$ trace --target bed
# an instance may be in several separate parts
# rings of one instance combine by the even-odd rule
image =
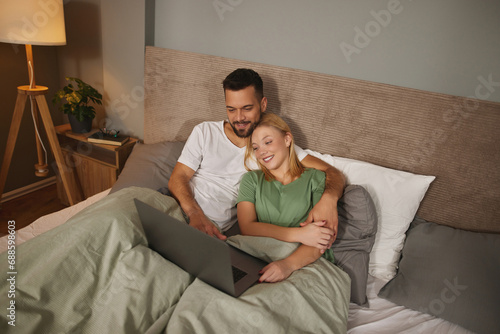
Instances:
[[[153,47],[146,47],[144,141],[135,146],[116,184],[111,188],[69,208],[41,218],[15,234],[15,271],[7,267],[13,236],[0,238],[2,273],[9,273],[0,284],[2,299],[1,330],[15,332],[11,322],[26,332],[36,332],[210,333],[215,332],[332,333],[497,333],[500,329],[497,313],[500,308],[500,225],[497,220],[500,208],[500,135],[497,129],[500,119],[500,104],[469,97],[465,98],[251,62]],[[182,216],[171,199],[156,190],[166,185],[175,162],[192,128],[201,121],[225,119],[221,80],[239,66],[253,68],[263,76],[265,93],[269,101],[268,111],[279,114],[290,124],[298,145],[343,171],[349,184],[339,204],[339,236],[333,248],[339,263],[334,267],[322,259],[294,274],[282,285],[255,285],[237,300],[229,297],[184,272],[149,249],[131,202],[135,196],[172,215]],[[286,256],[296,245],[236,235],[230,238],[232,244],[256,256],[271,260]]]

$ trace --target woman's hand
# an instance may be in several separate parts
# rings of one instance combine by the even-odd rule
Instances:
[[[272,262],[266,266],[259,272],[262,276],[260,277],[259,282],[279,282],[286,279],[296,270],[298,270],[314,262],[321,257],[320,251],[314,247],[304,245],[300,245],[293,253],[286,258],[281,260]]]
[[[272,262],[263,268],[259,273],[261,276],[258,282],[279,282],[284,280],[289,277],[294,270],[287,262],[285,258],[282,260]]]
[[[333,235],[333,231],[325,226],[326,222],[324,221],[310,223],[304,226],[299,228],[299,239],[302,244],[309,246],[318,248],[322,253],[329,247],[329,243]]]

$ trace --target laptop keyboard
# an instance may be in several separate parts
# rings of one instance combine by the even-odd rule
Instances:
[[[232,270],[234,284],[235,283],[237,282],[245,276],[247,275],[247,273],[233,266],[232,265]]]

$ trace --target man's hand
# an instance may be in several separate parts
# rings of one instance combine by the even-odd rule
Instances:
[[[324,226],[331,228],[333,234],[328,247],[329,249],[337,237],[338,227],[338,222],[337,201],[343,194],[345,183],[345,177],[339,170],[319,159],[309,155],[302,160],[303,166],[310,168],[314,168],[325,172],[326,177],[325,184],[325,190],[319,202],[314,206],[305,222],[301,223],[301,226],[305,226],[312,222],[326,220],[326,225]]]
[[[224,241],[226,238],[217,228],[205,215],[195,199],[189,183],[195,172],[195,171],[183,164],[178,162],[175,166],[168,184],[169,189],[172,195],[177,201],[183,210],[188,216],[190,221],[189,225],[211,236],[215,236]]]
[[[324,226],[330,228],[332,232],[330,239],[326,248],[330,248],[334,241],[336,240],[338,228],[338,222],[337,201],[333,199],[329,199],[327,194],[324,194],[320,200],[313,208],[309,213],[308,217],[306,221],[299,225],[303,227],[315,221],[321,221],[325,220],[326,222]],[[324,250],[321,251],[323,254]]]
[[[189,225],[209,235],[210,236],[214,236],[220,239],[221,240],[226,240],[227,237],[220,232],[213,222],[208,219],[203,213],[197,213],[190,216],[189,217],[189,221],[190,219]]]
[[[318,248],[320,251],[324,252],[328,247],[331,238],[333,233],[331,229],[327,227],[324,227],[326,223],[324,220],[319,222],[314,222],[307,224],[300,228],[300,242],[305,245]]]

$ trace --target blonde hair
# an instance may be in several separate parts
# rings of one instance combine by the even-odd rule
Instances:
[[[261,126],[268,126],[273,127],[282,132],[283,136],[289,133],[291,138],[289,149],[289,158],[290,168],[289,173],[292,178],[293,179],[300,176],[304,172],[305,168],[298,158],[294,148],[294,139],[289,127],[285,121],[277,115],[269,113],[262,113],[261,118],[254,128],[254,130]],[[252,136],[250,136],[247,141],[247,145],[245,155],[245,168],[249,171],[252,169],[248,167],[248,162],[251,160],[257,161],[257,163],[263,172],[267,181],[270,181],[275,179],[272,173],[255,158],[252,143]]]

